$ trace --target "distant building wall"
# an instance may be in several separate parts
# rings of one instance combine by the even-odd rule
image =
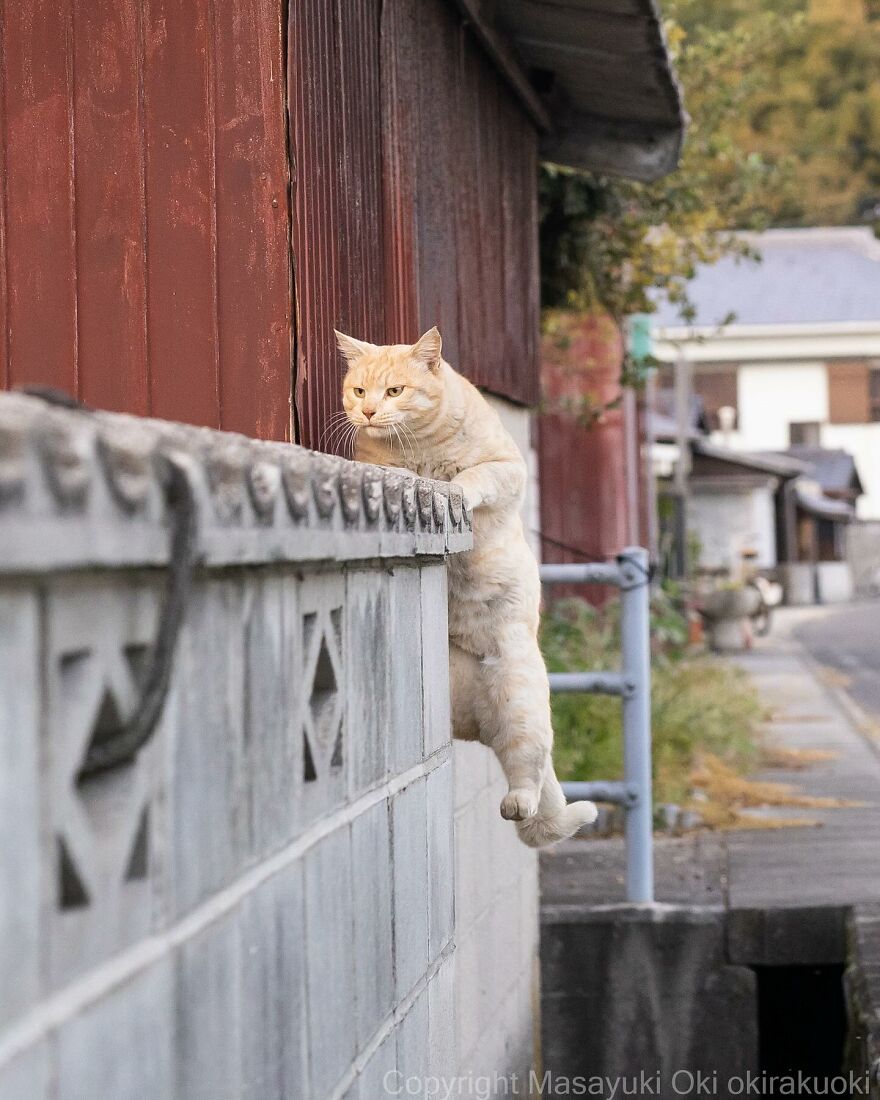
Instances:
[[[854,588],[857,595],[868,596],[880,596],[880,521],[856,522],[849,527],[847,539],[847,557],[852,569]]]
[[[789,425],[793,423],[826,423],[829,416],[828,385],[827,370],[824,363],[797,363],[793,364],[749,364],[741,367],[738,373],[738,426],[737,441],[744,449],[761,450],[781,450],[790,446]]]
[[[774,509],[772,491],[766,488],[745,489],[739,492],[714,490],[703,492],[695,487],[689,502],[687,522],[689,531],[697,537],[701,546],[700,565],[706,567],[735,569],[742,564],[744,550],[757,550],[755,562],[760,568],[772,568],[777,564]]]
[[[865,494],[857,501],[857,514],[860,519],[876,521],[880,519],[880,422],[865,424],[824,424],[821,430],[821,442],[824,447],[844,449],[853,456]]]
[[[374,1100],[404,1082],[480,1066],[506,1073],[527,1071],[532,1059],[532,985],[537,939],[536,857],[497,814],[503,785],[492,755],[479,745],[455,757],[450,739],[445,556],[470,546],[469,521],[458,495],[445,486],[304,451],[160,422],[51,410],[34,399],[6,395],[0,406],[0,832],[0,1100],[325,1100]],[[146,742],[107,767],[103,755],[130,734],[152,671],[171,576],[184,614],[160,721]],[[194,515],[197,566],[188,583],[186,531]]]

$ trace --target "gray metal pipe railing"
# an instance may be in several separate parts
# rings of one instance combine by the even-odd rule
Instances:
[[[599,584],[619,587],[621,595],[621,644],[622,668],[620,672],[558,673],[549,675],[551,691],[599,693],[621,696],[623,710],[624,780],[562,783],[568,800],[588,799],[618,804],[626,809],[626,883],[628,900],[635,903],[650,903],[654,901],[652,783],[650,705],[650,574],[648,553],[644,548],[632,547],[624,550],[614,563],[543,565],[540,578],[544,584]]]

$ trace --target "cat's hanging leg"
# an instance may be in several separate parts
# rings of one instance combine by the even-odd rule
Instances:
[[[500,810],[502,816],[510,820],[521,821],[537,813],[546,766],[552,744],[552,731],[549,720],[549,698],[546,672],[536,645],[525,625],[504,628],[498,633],[496,653],[481,660],[480,693],[476,699],[481,741],[495,752],[507,779],[509,790],[502,800]]]
[[[452,729],[453,737],[462,740],[479,740],[479,723],[477,701],[482,691],[481,678],[481,662],[477,657],[458,646],[454,642],[450,642],[449,651],[449,659]]]
[[[478,701],[481,740],[495,751],[509,784],[509,791],[500,804],[502,816],[516,821],[520,839],[529,846],[541,847],[571,836],[583,825],[594,821],[598,811],[592,802],[580,802],[568,805],[554,772],[551,754],[553,741],[547,673],[537,642],[527,628],[518,626],[503,632],[499,639],[498,656],[483,658],[481,682],[484,689]]]

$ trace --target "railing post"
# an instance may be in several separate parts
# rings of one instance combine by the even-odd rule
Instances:
[[[625,783],[638,793],[637,803],[627,811],[626,818],[627,874],[627,898],[632,903],[651,903],[654,899],[652,831],[653,827],[650,692],[649,556],[646,550],[631,546],[617,557],[621,575],[621,641],[623,674],[633,688],[623,699],[623,718]]]

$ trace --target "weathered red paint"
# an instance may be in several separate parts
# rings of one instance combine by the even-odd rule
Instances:
[[[92,405],[175,418],[281,439],[289,437],[291,319],[289,278],[288,185],[280,7],[270,0],[238,0],[234,5],[205,0],[3,0],[0,10],[0,258],[0,321],[3,331],[0,385],[45,384],[65,389]]]
[[[150,109],[144,112],[145,165],[149,248],[147,253],[148,341],[150,352],[150,405],[155,415],[214,426],[220,425],[218,332],[215,258],[217,248],[214,191],[214,87],[209,10],[206,4],[189,5],[185,0],[146,0],[144,7],[144,98]]]
[[[435,323],[442,329],[446,358],[486,389],[529,404],[537,399],[537,226],[535,205],[536,133],[453,5],[442,0],[305,0],[291,7],[289,47],[290,136],[294,170],[293,245],[297,312],[297,360],[296,407],[302,440],[312,445],[333,443],[332,422],[339,409],[340,372],[332,332],[334,325],[376,342],[410,340]]]
[[[374,341],[411,340],[431,324],[440,324],[448,357],[479,385],[523,403],[537,398],[537,241],[535,203],[536,132],[455,4],[442,0],[296,0],[284,28],[278,0],[34,0],[24,5],[0,0],[0,385],[47,384],[67,390],[92,405],[191,421],[271,438],[289,438],[292,396],[302,441],[318,446],[339,406],[339,370],[332,331],[335,325]],[[286,34],[289,71],[281,69]]]
[[[610,559],[633,540],[633,519],[627,511],[627,425],[623,406],[610,409],[593,423],[578,414],[580,400],[587,394],[594,409],[620,398],[620,372],[623,348],[620,332],[610,319],[588,316],[560,315],[549,325],[542,342],[542,383],[549,411],[540,415],[538,427],[542,545],[543,560],[550,562],[572,562]],[[639,497],[642,502],[647,495],[643,471],[639,469]],[[635,517],[638,536],[643,536],[647,515]],[[593,597],[597,594],[580,588],[571,594]]]
[[[37,0],[27,4],[4,0],[0,38],[5,125],[3,135],[5,169],[2,186],[5,250],[6,298],[2,321],[8,353],[7,385],[36,381],[75,392],[77,387],[77,358],[76,263],[72,163],[73,100],[71,62],[72,36],[71,0]]]

